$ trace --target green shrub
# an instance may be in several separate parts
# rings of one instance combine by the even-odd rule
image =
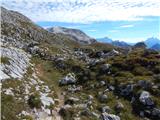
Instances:
[[[59,112],[61,116],[62,116],[64,120],[73,120],[74,113],[76,112],[74,108],[70,108],[64,109],[62,108]]]
[[[112,67],[111,69],[111,73],[115,74],[116,73],[120,70],[119,69],[115,67]]]
[[[131,78],[133,77],[133,74],[127,71],[120,71],[122,72],[117,72],[116,76],[122,77]]]
[[[40,96],[38,94],[34,94],[30,96],[28,100],[28,103],[31,108],[41,108],[42,103],[40,99]]]
[[[153,69],[154,73],[158,74],[159,72],[160,74],[160,64],[159,66],[155,66],[154,71]]]
[[[33,120],[33,118],[31,116],[28,115],[20,117],[24,120]]]
[[[133,69],[133,74],[137,76],[140,75],[140,76],[143,75],[141,76],[146,75],[152,75],[152,72],[143,67],[139,66],[141,67],[137,67]]]
[[[154,75],[154,82],[156,83],[160,83],[160,74],[156,75]]]
[[[2,102],[1,106],[2,114],[1,112],[2,116],[2,120],[19,120],[17,116],[15,115],[19,114],[22,110],[25,110],[25,103],[23,103],[23,102],[16,99],[15,98],[14,96],[10,95],[6,95],[2,93],[1,98],[2,98],[1,101]]]

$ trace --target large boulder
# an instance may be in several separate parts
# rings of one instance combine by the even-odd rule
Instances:
[[[113,114],[103,113],[102,112],[100,119],[103,120],[120,120],[120,117]]]
[[[120,52],[114,49],[113,50],[102,55],[102,58],[107,58],[119,55],[120,53]]]
[[[154,104],[154,102],[151,98],[151,97],[150,93],[146,91],[142,91],[141,95],[140,93],[139,101],[144,105],[149,106],[153,106]]]
[[[59,81],[59,85],[65,85],[72,84],[76,83],[77,79],[76,81],[75,74],[74,73],[70,73],[68,74],[63,78],[60,80]]]

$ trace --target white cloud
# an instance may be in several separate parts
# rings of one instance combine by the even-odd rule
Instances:
[[[137,37],[135,38],[118,38],[118,40],[127,42],[131,43],[129,42],[134,43],[144,41],[148,38],[150,37],[144,37],[146,38],[142,37]]]
[[[107,32],[114,33],[118,32],[118,30],[117,30],[111,30]]]
[[[2,6],[3,6],[9,9],[16,10],[26,15],[34,21],[42,21],[65,22],[82,23],[86,23],[104,21],[110,20],[111,21],[120,21],[125,20],[129,21],[134,20],[141,20],[146,16],[160,16],[160,4],[159,0],[2,0]]]
[[[123,25],[119,27],[123,28],[130,28],[135,26],[133,25]]]

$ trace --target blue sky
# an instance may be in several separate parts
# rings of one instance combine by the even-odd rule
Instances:
[[[96,22],[88,24],[73,23],[57,22],[37,22],[37,24],[45,28],[47,28],[53,26],[61,26],[69,28],[80,29],[90,36],[95,38],[99,38],[108,37],[113,39],[114,40],[118,40],[130,42],[134,42],[141,41],[145,40],[150,37],[155,37],[159,38],[160,31],[159,30],[159,17],[147,17],[149,18],[139,21],[112,21],[100,22]]]
[[[159,20],[160,14],[160,4],[159,0],[2,0],[2,6],[6,7],[6,8],[18,11],[27,16],[39,25],[45,28],[55,26],[60,26],[78,29],[80,29],[90,36],[96,38],[110,37],[114,40],[118,40],[130,42],[135,42],[142,41],[150,37],[155,37],[160,38],[160,18]]]

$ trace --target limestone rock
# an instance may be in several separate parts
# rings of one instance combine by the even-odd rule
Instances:
[[[140,102],[144,104],[145,105],[149,106],[153,106],[154,104],[154,102],[151,98],[151,97],[150,93],[146,91],[142,91],[142,93],[141,93],[139,98]]]
[[[120,120],[120,117],[113,114],[103,113],[102,113],[100,118],[102,119],[100,120]]]
[[[59,81],[59,85],[65,85],[77,83],[76,82],[75,74],[73,73],[68,73],[70,74],[66,74],[68,75],[66,76],[60,80]]]

